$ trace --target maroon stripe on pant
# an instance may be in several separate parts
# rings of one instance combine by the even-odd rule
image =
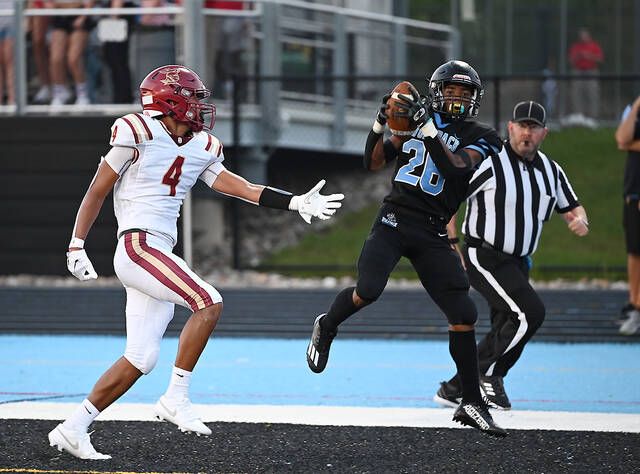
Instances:
[[[125,236],[125,248],[128,255],[132,261],[143,268],[161,283],[182,297],[188,303],[192,310],[197,311],[197,305],[192,298],[159,269],[154,266],[151,262],[145,260],[143,256],[138,254],[133,246],[133,233],[127,233]],[[145,233],[141,232],[134,233],[139,235],[140,241]]]
[[[159,250],[150,247],[146,242],[146,232],[133,232],[125,234],[125,248],[128,255],[133,261],[147,271],[160,282],[181,296],[189,305],[194,312],[199,310],[198,303],[190,294],[186,292],[167,275],[153,264],[144,258],[144,256],[137,253],[133,245],[133,234],[138,234],[139,242],[141,249],[160,261],[170,269],[174,278],[183,282],[195,293],[201,297],[205,307],[213,305],[212,297],[186,273],[171,259]]]

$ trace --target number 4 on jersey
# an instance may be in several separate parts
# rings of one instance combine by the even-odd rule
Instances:
[[[182,166],[184,162],[184,157],[178,156],[174,161],[167,171],[163,177],[162,183],[170,186],[170,196],[176,196],[176,188],[179,182],[180,177],[182,172]]]

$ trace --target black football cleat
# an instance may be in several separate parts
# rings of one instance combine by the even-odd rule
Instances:
[[[440,387],[437,392],[435,396],[433,397],[433,401],[443,406],[457,408],[462,400],[462,392],[460,388],[453,384],[449,382],[444,381],[440,383]]]
[[[328,362],[330,347],[333,340],[337,334],[337,330],[329,331],[321,328],[320,321],[327,313],[323,313],[316,318],[313,325],[313,330],[307,350],[307,361],[310,369],[316,373],[321,373],[325,368]]]
[[[472,402],[462,401],[454,413],[453,420],[463,425],[474,428],[488,435],[501,438],[507,436],[508,432],[496,424],[490,414],[487,406],[485,402]]]
[[[621,309],[618,317],[615,322],[618,326],[621,326],[626,321],[627,321],[632,311],[636,309],[634,305],[629,302],[624,305]]]
[[[504,388],[503,376],[480,376],[480,388],[482,393],[487,401],[490,408],[494,408],[502,410],[511,410],[511,403]]]

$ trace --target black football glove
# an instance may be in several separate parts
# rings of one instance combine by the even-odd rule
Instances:
[[[396,117],[402,117],[409,118],[411,125],[416,128],[420,128],[431,118],[430,114],[431,104],[429,98],[420,95],[414,87],[411,87],[412,100],[404,95],[400,95],[397,106],[401,111],[396,113]]]
[[[433,124],[431,113],[432,108],[431,106],[432,102],[430,98],[426,96],[421,96],[415,88],[411,87],[412,100],[402,94],[399,98],[397,106],[400,111],[395,114],[398,117],[404,117],[410,119],[410,125],[414,128],[420,128],[425,136],[434,136],[438,133]]]
[[[384,128],[386,124],[388,119],[387,110],[389,107],[387,103],[388,100],[391,96],[391,94],[387,94],[382,97],[380,106],[377,113],[375,121],[373,127],[374,132],[381,134],[384,132]]]

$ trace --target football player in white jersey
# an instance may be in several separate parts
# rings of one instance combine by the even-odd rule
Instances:
[[[116,120],[111,130],[111,149],[102,161],[79,208],[67,255],[68,271],[81,280],[96,279],[97,275],[83,247],[86,238],[109,192],[114,189],[114,208],[118,223],[118,243],[114,258],[114,270],[127,291],[126,322],[127,338],[125,352],[99,379],[88,396],[67,419],[48,434],[50,445],[83,459],[109,459],[109,455],[97,452],[92,445],[87,430],[95,417],[127,391],[142,375],[150,372],[157,362],[161,338],[173,316],[175,303],[193,310],[180,335],[178,350],[168,389],[153,408],[157,417],[175,424],[180,430],[205,435],[212,433],[192,409],[189,397],[189,385],[192,372],[221,314],[222,298],[216,289],[196,275],[182,259],[172,253],[177,234],[177,220],[184,197],[199,178],[216,191],[262,206],[297,211],[308,224],[312,218],[329,219],[341,205],[343,194],[321,195],[324,179],[304,195],[296,195],[252,183],[224,168],[222,143],[207,132],[214,126],[215,106],[203,102],[210,94],[195,72],[183,66],[171,65],[158,68],[148,74],[139,87],[144,112],[126,115]]]

